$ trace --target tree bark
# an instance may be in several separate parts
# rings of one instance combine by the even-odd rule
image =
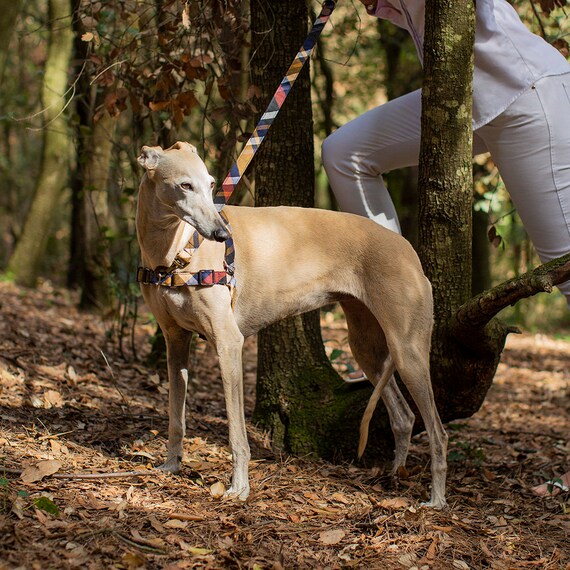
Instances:
[[[104,309],[112,306],[113,298],[110,276],[112,272],[109,247],[105,234],[110,226],[108,183],[117,118],[105,113],[93,124],[87,142],[86,155],[83,156],[84,182],[81,201],[83,224],[80,230],[84,235],[85,249],[82,253],[84,268],[81,299],[80,304],[82,308],[95,308]]]
[[[75,100],[75,136],[76,165],[72,182],[72,205],[70,255],[68,274],[68,287],[81,289],[80,307],[87,309],[95,308],[104,309],[109,308],[113,300],[110,276],[111,268],[109,244],[105,237],[106,228],[111,226],[108,203],[108,184],[116,126],[118,117],[110,115],[107,110],[101,112],[100,107],[105,103],[105,93],[101,87],[92,83],[90,75],[81,71],[89,55],[89,44],[81,39],[84,29],[81,22],[81,0],[74,0],[74,50],[75,72],[78,76]]]
[[[50,29],[48,51],[41,94],[41,99],[44,110],[43,146],[40,170],[31,206],[26,218],[22,233],[8,264],[7,271],[20,284],[31,286],[35,284],[41,258],[44,255],[52,221],[58,205],[60,193],[66,184],[70,150],[70,137],[67,118],[64,108],[66,103],[64,95],[68,85],[68,73],[72,49],[71,7],[69,0],[49,0],[49,13]]]
[[[0,87],[3,83],[3,80],[10,42],[16,22],[22,6],[22,0],[2,0],[0,3],[0,13],[2,14],[2,18],[0,18]]]
[[[296,453],[315,453],[327,457],[333,457],[338,439],[339,448],[346,431],[338,429],[341,412],[334,404],[334,391],[344,389],[340,380],[325,355],[320,332],[319,311],[288,319],[270,327],[259,334],[257,397],[254,420],[271,433],[274,447]],[[255,184],[257,206],[283,205],[314,206],[314,190],[313,142],[309,71],[306,65],[265,140],[256,158]],[[307,34],[307,8],[304,0],[266,4],[252,3],[252,36],[256,42],[253,46],[253,84],[261,87],[262,99],[259,108],[264,109]],[[356,431],[348,435],[356,446]],[[349,403],[340,403],[340,407],[349,407]],[[276,275],[267,278],[280,278]]]
[[[419,253],[427,275],[432,282],[435,308],[435,325],[432,341],[431,368],[435,394],[442,419],[447,420],[469,416],[478,410],[493,379],[508,330],[496,320],[471,329],[468,338],[459,338],[454,327],[456,310],[469,299],[471,293],[472,201],[472,97],[473,53],[475,22],[473,0],[427,0],[426,7],[424,58],[424,79],[422,101],[422,142],[419,167],[420,207],[420,240]]]

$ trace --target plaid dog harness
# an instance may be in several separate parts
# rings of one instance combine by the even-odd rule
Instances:
[[[235,251],[232,237],[225,241],[224,270],[203,269],[196,272],[191,272],[186,269],[195,251],[199,246],[203,239],[198,233],[194,232],[185,248],[178,253],[169,267],[158,267],[154,270],[142,267],[137,269],[137,281],[142,284],[149,284],[168,287],[197,286],[227,285],[233,295],[235,284],[234,272],[235,268]],[[224,213],[220,211],[220,215],[224,220],[229,231],[231,234],[231,227]]]
[[[308,61],[323,29],[335,7],[335,0],[324,0],[321,12],[315,21],[309,34],[281,82],[267,108],[214,198],[214,204],[225,222],[230,235],[231,230],[227,217],[222,213],[222,209],[227,203],[269,130],[306,61]],[[142,267],[137,269],[137,279],[138,283],[169,287],[227,285],[230,289],[233,305],[233,294],[235,290],[235,280],[234,276],[235,254],[233,241],[231,237],[225,242],[226,248],[223,271],[207,269],[193,273],[185,270],[193,254],[204,238],[195,231],[185,248],[177,254],[173,262],[168,268],[159,267],[154,270]]]

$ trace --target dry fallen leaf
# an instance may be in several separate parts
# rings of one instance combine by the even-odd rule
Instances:
[[[350,499],[344,494],[340,492],[336,492],[331,495],[331,499],[334,501],[340,502],[344,504],[350,504]]]
[[[45,460],[40,462],[35,466],[26,467],[20,476],[21,480],[26,483],[30,483],[38,481],[57,472],[61,468],[62,464],[59,460]]]
[[[145,564],[146,560],[143,556],[137,553],[132,552],[128,552],[123,555],[122,561],[124,566],[129,570],[141,567]]]
[[[394,510],[402,509],[406,508],[410,506],[411,502],[410,500],[404,497],[399,497],[391,499],[384,499],[378,503],[380,507],[387,509]]]
[[[210,493],[213,498],[217,499],[222,498],[225,492],[225,487],[223,483],[219,482],[213,484],[210,488]]]
[[[343,539],[346,533],[340,529],[335,529],[333,530],[324,531],[319,534],[319,541],[324,544],[328,545],[332,545],[337,544]]]
[[[18,494],[13,501],[11,508],[11,512],[15,514],[19,519],[23,519],[25,514],[23,514],[25,507],[25,503],[23,497]]]
[[[63,398],[59,392],[55,390],[47,390],[44,394],[44,400],[45,402],[44,407],[48,409],[53,407],[58,408],[63,406],[64,404]]]
[[[187,527],[189,523],[187,521],[183,521],[176,519],[170,519],[163,524],[164,527],[169,528],[174,528],[183,529]]]
[[[186,550],[190,553],[195,556],[205,556],[212,553],[214,551],[204,548],[194,547],[190,547]]]
[[[399,563],[400,564],[406,568],[410,568],[415,565],[418,559],[418,557],[414,552],[410,552],[410,553],[403,554],[403,555],[399,557],[398,561]]]

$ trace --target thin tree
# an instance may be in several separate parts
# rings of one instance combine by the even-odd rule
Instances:
[[[20,13],[22,5],[22,0],[0,0],[0,13],[2,14],[2,18],[0,18],[0,85],[2,85],[3,81],[5,67],[8,56],[9,45],[17,19]]]
[[[41,93],[41,100],[43,108],[43,146],[40,171],[36,182],[34,196],[16,247],[8,263],[7,273],[21,284],[33,286],[38,273],[41,259],[45,253],[47,242],[62,190],[66,185],[70,153],[70,134],[67,115],[65,111],[66,101],[65,94],[68,87],[68,74],[72,49],[71,6],[69,0],[49,0],[49,37],[48,50]]]

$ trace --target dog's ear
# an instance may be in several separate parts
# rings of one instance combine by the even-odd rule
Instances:
[[[140,165],[148,171],[152,171],[156,169],[158,165],[163,151],[161,147],[155,147],[143,146],[141,150],[141,154],[137,159]]]
[[[195,146],[187,142],[183,141],[178,141],[173,145],[169,148],[166,150],[188,150],[193,153],[197,154],[197,150]]]

